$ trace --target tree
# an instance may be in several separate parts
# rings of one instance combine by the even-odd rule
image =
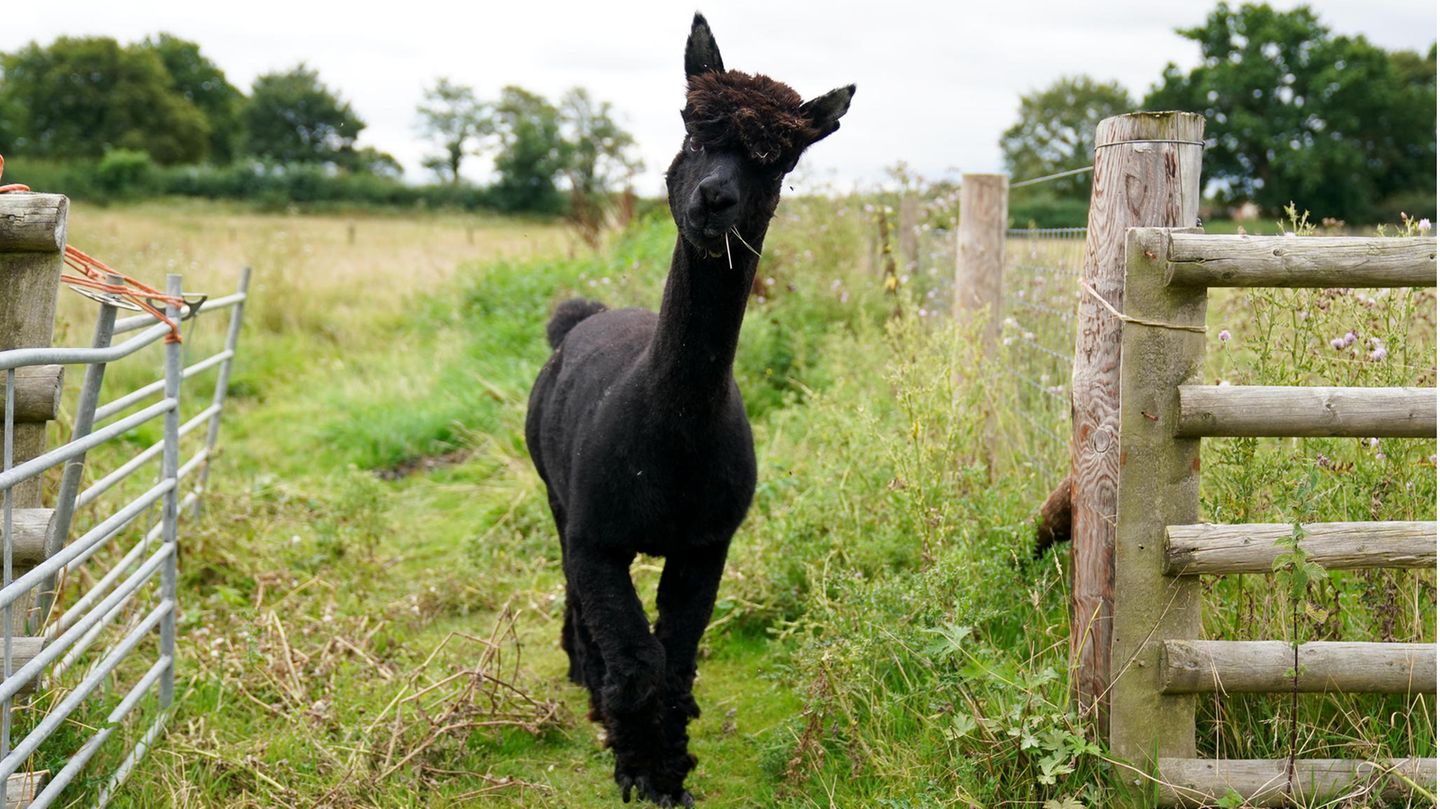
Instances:
[[[1375,215],[1375,205],[1387,196],[1435,186],[1435,79],[1433,55],[1427,67],[1418,55],[1389,54],[1361,37],[1333,36],[1308,7],[1278,12],[1267,5],[1245,4],[1235,10],[1221,3],[1201,26],[1178,32],[1201,46],[1202,64],[1187,73],[1171,63],[1145,102],[1149,108],[1179,108],[1203,113],[1207,120],[1206,174],[1219,182],[1222,202],[1253,201],[1273,213],[1292,199],[1320,215],[1354,220]]]
[[[4,82],[0,89],[0,107],[13,117],[10,148],[37,156],[61,158],[99,158],[108,151],[124,149],[143,151],[162,164],[189,163],[203,159],[208,152],[210,133],[204,114],[176,89],[173,81],[156,51],[143,45],[123,47],[110,37],[59,38],[46,48],[34,43],[2,58]]]
[[[1129,93],[1118,82],[1100,82],[1086,76],[1062,77],[1047,88],[1021,96],[1019,120],[1003,133],[1000,143],[1007,170],[1016,180],[1037,177],[1092,165],[1095,128],[1102,119],[1134,110]],[[1090,192],[1089,174],[1058,179],[1046,184],[1044,189],[1057,198],[1088,201]]]
[[[446,78],[440,78],[434,86],[424,91],[424,99],[417,109],[420,120],[419,128],[423,134],[435,142],[445,153],[441,156],[433,156],[425,158],[424,165],[436,173],[440,180],[458,184],[461,178],[460,170],[463,158],[474,151],[476,141],[491,132],[491,124],[486,106],[476,98],[471,87],[452,83]]]
[[[255,80],[250,97],[241,114],[246,152],[257,157],[282,163],[313,163],[342,164],[347,153],[354,151],[356,138],[366,125],[353,111],[349,103],[321,83],[317,72],[301,64],[288,71],[262,75]]]
[[[566,162],[565,146],[560,135],[559,111],[542,97],[516,86],[503,87],[499,102],[495,106],[493,120],[499,146],[494,165],[498,178],[491,190],[500,208],[513,211],[558,212],[563,206],[554,181]]]
[[[205,116],[210,133],[209,158],[214,163],[228,163],[233,159],[238,138],[238,114],[244,98],[242,93],[228,81],[223,71],[213,62],[202,54],[197,44],[163,32],[145,40],[142,47],[154,52],[166,69],[177,92],[192,104]]]
[[[562,171],[571,189],[571,215],[586,240],[593,245],[598,243],[599,232],[611,203],[611,194],[622,184],[626,184],[644,165],[633,153],[635,140],[614,121],[610,102],[595,103],[584,88],[575,87],[562,96],[559,108],[564,160]]]

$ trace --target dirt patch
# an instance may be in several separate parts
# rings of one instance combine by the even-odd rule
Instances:
[[[376,470],[374,474],[377,478],[387,481],[396,481],[410,476],[460,464],[469,458],[473,453],[473,449],[461,448],[440,454],[407,459],[391,466]]]

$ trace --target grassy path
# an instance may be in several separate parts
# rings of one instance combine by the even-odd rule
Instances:
[[[583,691],[567,682],[558,636],[563,583],[553,528],[538,504],[538,484],[519,439],[525,391],[544,350],[540,326],[548,294],[477,314],[487,301],[422,300],[417,318],[379,310],[364,324],[353,311],[342,314],[345,340],[296,342],[292,328],[266,329],[267,299],[259,294],[235,381],[239,394],[224,426],[225,455],[215,466],[209,510],[187,539],[179,718],[117,804],[140,806],[613,806],[619,796]],[[775,665],[778,656],[764,635],[735,633],[706,648],[698,694],[707,714],[693,728],[701,767],[693,778],[698,794],[720,806],[771,806],[775,767],[764,760],[778,724],[798,711],[795,693]],[[497,690],[488,680],[466,694],[467,672],[478,668],[524,693],[499,706],[486,702]],[[654,563],[640,560],[635,571],[653,604]],[[474,270],[459,293],[482,297],[490,287]],[[488,642],[498,625],[511,630],[493,648]],[[514,727],[484,725],[514,713]],[[420,701],[404,698],[438,682]],[[436,732],[449,719],[465,727]]]
[[[255,254],[258,284],[205,516],[183,534],[180,699],[175,723],[115,804],[130,807],[613,807],[619,798],[582,690],[568,683],[558,639],[562,588],[557,539],[521,437],[526,392],[546,353],[542,325],[555,300],[579,292],[616,305],[655,305],[674,234],[668,221],[639,226],[602,255],[563,259],[559,234],[529,223],[485,222],[470,245],[465,221],[365,221],[351,246],[343,218],[242,217],[232,244],[226,214],[202,214],[165,222],[142,210],[80,220],[76,240],[146,278],[179,263],[213,285],[196,256],[219,238],[229,259]],[[924,315],[936,278],[917,274],[892,296],[858,257],[872,222],[857,201],[813,199],[783,208],[766,246],[764,289],[747,314],[736,369],[755,429],[761,486],[732,551],[701,661],[691,789],[710,807],[1114,807],[1116,770],[1068,705],[1065,551],[1031,560],[1029,517],[1055,476],[1024,459],[1020,421],[996,437],[990,417],[1015,419],[1013,355],[983,357],[970,326]],[[1434,311],[1434,297],[1276,296],[1216,299],[1209,325],[1234,333],[1206,374],[1238,384],[1433,384],[1433,333],[1409,334],[1413,311]],[[1434,442],[1307,440],[1207,444],[1204,513],[1214,521],[1299,520],[1424,519],[1434,514]],[[1434,574],[1329,575],[1302,595],[1306,624],[1293,625],[1293,597],[1270,576],[1215,587],[1206,629],[1227,637],[1434,640]],[[1287,699],[1245,696],[1201,709],[1207,756],[1284,757],[1297,721],[1306,754],[1425,755],[1436,746],[1431,696],[1315,697],[1293,712]],[[1380,337],[1400,362],[1366,362],[1336,355],[1328,340],[1350,328]],[[659,567],[641,558],[632,571],[651,604]],[[149,379],[154,370],[119,367],[116,385]],[[430,245],[412,267],[415,239]]]

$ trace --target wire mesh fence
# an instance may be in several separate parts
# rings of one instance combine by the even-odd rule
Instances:
[[[1053,483],[1061,479],[1068,470],[1070,459],[1070,387],[1075,341],[1075,318],[1084,254],[1086,228],[1056,228],[1048,229],[1013,229],[1006,232],[1002,322],[1000,333],[1001,349],[1015,387],[1010,392],[1014,405],[1001,424],[1020,461]]]
[[[229,310],[222,349],[186,366],[186,353],[197,341],[167,341],[172,328],[148,314],[117,320],[117,305],[103,301],[97,308],[92,345],[86,348],[19,348],[0,352],[0,370],[5,373],[4,452],[0,489],[3,494],[3,645],[0,649],[0,783],[6,783],[6,807],[44,807],[58,803],[105,805],[164,728],[173,698],[176,651],[178,526],[183,512],[196,513],[216,440],[247,296],[248,269],[236,293],[189,308],[186,331]],[[79,365],[85,368],[66,441],[29,459],[16,458],[17,408],[25,400],[17,384],[31,369]],[[138,387],[120,386],[124,393],[101,405],[107,368],[130,357],[160,362],[162,378]],[[185,381],[214,370],[214,386],[199,397],[204,406],[196,412],[184,393]],[[15,493],[32,481],[44,481],[49,507],[21,507]],[[171,275],[167,294],[179,295],[180,277]],[[172,303],[167,316],[178,320],[181,307]],[[126,367],[122,380],[135,377],[135,368]],[[86,772],[102,764],[109,774]],[[116,344],[116,335],[139,332]],[[92,468],[114,464],[102,475]],[[51,471],[62,468],[57,486]]]

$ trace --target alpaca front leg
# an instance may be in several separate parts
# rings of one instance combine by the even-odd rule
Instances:
[[[660,709],[665,669],[664,647],[650,634],[649,622],[629,576],[629,565],[634,554],[614,553],[577,540],[570,542],[566,560],[567,575],[579,604],[580,617],[589,636],[589,654],[598,651],[603,662],[603,680],[591,686],[599,689],[599,704],[609,746],[615,755],[615,778],[622,791],[622,798],[628,802],[632,789],[638,789],[643,797],[651,791],[650,778],[660,746]]]
[[[684,780],[697,762],[688,750],[687,723],[701,714],[692,694],[699,644],[712,615],[728,549],[728,541],[702,547],[687,554],[678,554],[668,558],[658,589],[656,635],[665,648],[666,660],[665,694],[661,720],[664,746],[655,778],[657,785],[675,802],[690,805],[691,797],[683,788]]]

